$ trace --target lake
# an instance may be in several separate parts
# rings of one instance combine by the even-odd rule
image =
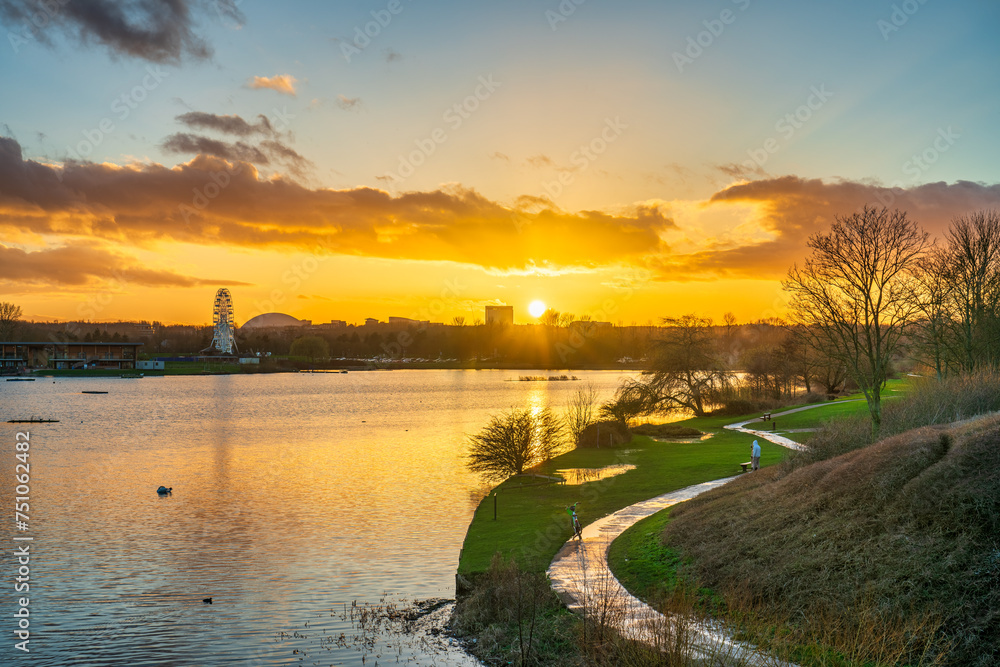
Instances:
[[[5,514],[0,575],[5,583],[0,600],[0,656],[33,665],[352,665],[371,664],[476,665],[448,638],[426,632],[426,625],[448,612],[447,606],[416,622],[398,613],[416,601],[454,597],[454,572],[468,522],[487,488],[464,468],[467,435],[479,431],[491,414],[513,407],[548,406],[560,413],[575,391],[591,381],[604,400],[630,372],[572,371],[581,381],[520,382],[519,375],[553,375],[537,371],[406,370],[389,371],[176,377],[39,379],[34,382],[0,382],[0,421],[31,416],[59,419],[55,424],[0,424],[0,498]],[[27,532],[13,527],[17,432],[30,432],[30,506]],[[29,596],[31,653],[26,656],[14,648],[17,598]],[[30,545],[30,593],[14,593],[15,547]],[[160,484],[174,489],[168,496],[155,493]]]

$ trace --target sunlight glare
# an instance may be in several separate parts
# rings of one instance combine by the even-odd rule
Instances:
[[[534,317],[539,317],[546,311],[546,307],[545,303],[539,300],[536,300],[531,302],[528,309],[530,314]]]

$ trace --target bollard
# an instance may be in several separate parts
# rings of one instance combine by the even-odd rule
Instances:
[[[494,503],[494,516],[493,520],[496,521],[497,519],[497,494],[495,491],[493,495]]]

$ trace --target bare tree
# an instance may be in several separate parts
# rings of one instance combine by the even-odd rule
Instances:
[[[954,219],[947,233],[946,269],[953,306],[952,316],[962,348],[962,365],[966,371],[971,371],[983,363],[995,364],[1000,354],[996,339],[998,318],[1000,314],[1000,213],[990,210],[976,212]]]
[[[639,381],[626,381],[619,386],[612,400],[602,405],[600,409],[600,416],[607,420],[616,422],[623,433],[627,434],[635,419],[652,411],[655,405],[655,396],[650,390],[648,385]]]
[[[595,414],[597,407],[597,390],[592,383],[588,382],[584,387],[578,389],[566,408],[566,423],[574,442],[578,444],[581,435],[586,428],[595,421]]]
[[[470,437],[471,446],[467,462],[469,469],[481,475],[488,480],[503,480],[551,458],[561,446],[563,438],[563,424],[547,408],[537,412],[527,409],[513,409],[509,412],[493,416],[480,433]]]
[[[729,381],[730,373],[726,370],[717,353],[711,319],[690,314],[682,317],[664,319],[663,337],[658,343],[659,347],[651,378],[643,382],[648,391],[649,411],[680,409],[689,410],[698,416],[704,416],[712,399]]]
[[[945,378],[961,356],[957,348],[954,330],[956,322],[953,317],[953,298],[949,251],[942,246],[935,246],[919,260],[916,271],[920,317],[913,330],[913,336],[919,356],[929,362],[939,380]]]
[[[548,308],[538,319],[540,324],[548,326],[559,326],[560,320],[560,312],[552,308]]]
[[[457,327],[461,327],[465,326],[466,320],[465,316],[455,316],[452,320],[452,325]]]
[[[785,357],[796,380],[801,382],[807,392],[811,392],[815,380],[818,363],[817,358],[805,337],[801,335],[798,327],[788,327],[789,334],[781,344],[781,352]]]
[[[928,235],[902,211],[865,206],[863,210],[846,217],[837,217],[829,233],[816,233],[809,238],[808,245],[812,250],[803,267],[793,266],[782,286],[791,293],[790,309],[794,319],[812,339],[812,344],[842,362],[867,399],[873,430],[877,431],[881,424],[881,397],[893,355],[899,351],[903,330],[919,313],[913,274],[917,262],[928,246]]]
[[[21,307],[9,302],[0,302],[0,341],[9,341],[13,340],[14,334],[17,329],[22,313]]]

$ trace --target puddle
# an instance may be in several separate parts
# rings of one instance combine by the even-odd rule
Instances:
[[[692,443],[705,441],[713,437],[714,433],[708,433],[698,436],[676,437],[653,437],[652,439],[657,442],[672,443]]]
[[[616,464],[598,468],[585,468],[563,469],[555,471],[557,474],[565,478],[567,485],[580,485],[585,483],[603,480],[626,472],[635,468],[636,466],[632,464]]]

